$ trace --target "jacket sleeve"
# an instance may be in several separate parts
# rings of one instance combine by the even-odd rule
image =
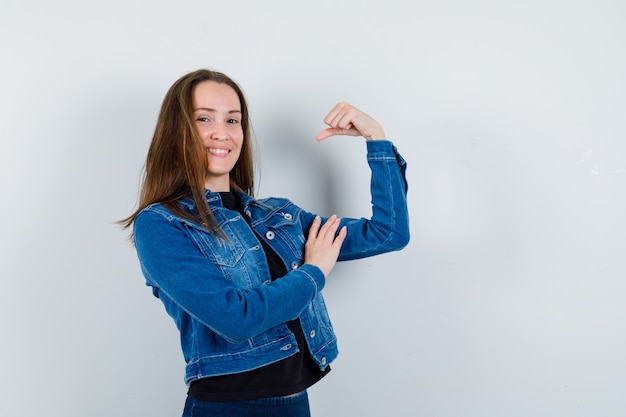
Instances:
[[[372,210],[371,219],[359,218],[361,219],[342,218],[342,225],[347,226],[348,232],[339,256],[340,261],[362,258],[403,249],[408,243],[410,238],[407,199],[406,163],[391,141],[385,140],[367,141],[367,160],[371,170],[371,179],[370,183]]]
[[[326,279],[320,269],[312,265],[305,265],[289,273],[289,279],[282,279],[251,288],[239,288],[224,276],[217,267],[198,250],[179,223],[158,212],[144,211],[136,219],[134,226],[135,243],[142,271],[147,281],[157,296],[165,296],[186,313],[231,342],[241,342],[253,337],[268,329],[296,318],[311,301],[323,288]],[[184,315],[169,311],[179,327],[183,325]]]

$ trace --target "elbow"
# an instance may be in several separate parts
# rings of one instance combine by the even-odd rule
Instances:
[[[400,250],[405,248],[408,244],[410,240],[410,232],[407,230],[405,234],[403,234],[398,246],[397,250]]]
[[[390,242],[390,246],[389,251],[399,251],[405,248],[408,244],[410,240],[410,230],[407,224],[407,227],[400,229],[402,230],[397,230],[394,234],[394,238]]]
[[[388,229],[384,236],[385,237],[378,240],[379,243],[373,248],[373,252],[368,254],[367,256],[403,250],[408,244],[410,239],[410,233],[408,227],[406,228],[389,230]]]

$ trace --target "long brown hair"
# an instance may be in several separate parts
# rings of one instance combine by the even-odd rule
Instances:
[[[161,203],[176,214],[202,225],[212,232],[223,236],[209,207],[205,195],[205,180],[208,168],[208,163],[205,151],[196,129],[193,114],[192,96],[194,88],[201,82],[210,81],[226,84],[232,88],[239,97],[242,115],[243,142],[240,156],[229,175],[231,188],[239,190],[252,196],[254,185],[254,165],[251,140],[251,130],[248,109],[243,91],[236,82],[222,72],[201,69],[182,76],[169,89],[163,101],[152,140],[148,151],[137,209],[133,214],[119,222],[124,228],[130,227],[143,209],[154,203]],[[181,209],[177,201],[183,197],[192,198],[199,212],[199,218]]]

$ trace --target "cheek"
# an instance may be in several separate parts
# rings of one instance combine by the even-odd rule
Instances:
[[[236,152],[237,159],[239,159],[241,155],[243,152],[243,144],[241,144],[237,147]]]
[[[244,132],[238,132],[238,133],[234,139],[237,143],[240,149],[243,145],[244,140],[243,133]]]
[[[202,142],[206,147],[210,142],[210,134],[209,130],[205,127],[204,128],[200,127],[197,127],[197,133]]]

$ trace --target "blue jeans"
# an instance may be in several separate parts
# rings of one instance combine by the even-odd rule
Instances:
[[[194,399],[188,396],[185,405],[183,417],[310,417],[310,411],[307,391],[303,391],[297,394],[285,397],[264,398],[260,399],[226,402],[207,402]]]

